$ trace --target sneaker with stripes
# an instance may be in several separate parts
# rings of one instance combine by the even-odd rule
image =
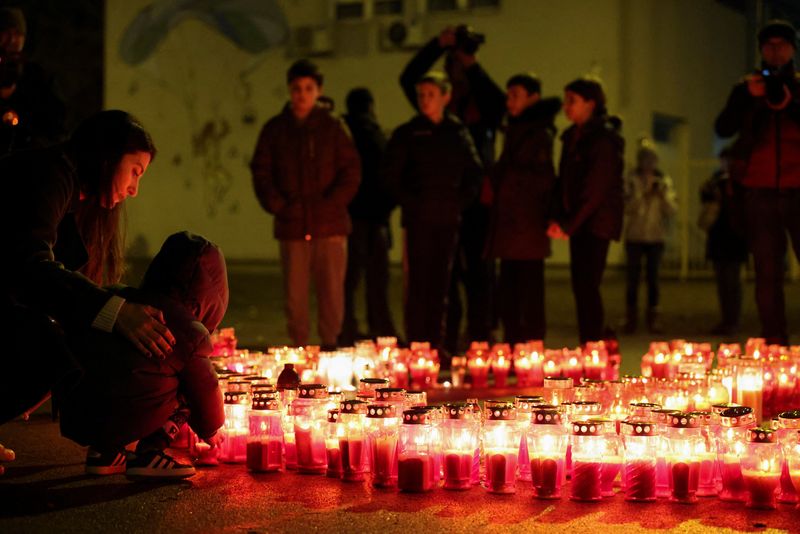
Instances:
[[[126,475],[133,478],[166,479],[180,479],[190,477],[196,473],[195,468],[191,465],[180,463],[172,457],[160,450],[152,450],[143,452],[132,454],[127,463]]]
[[[99,475],[108,475],[126,473],[126,468],[127,452],[124,450],[105,452],[90,447],[87,453],[85,468],[86,474]]]

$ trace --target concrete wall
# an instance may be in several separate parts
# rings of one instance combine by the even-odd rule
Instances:
[[[276,259],[271,220],[261,209],[253,196],[248,163],[261,124],[280,110],[287,98],[283,73],[294,59],[283,46],[256,56],[244,52],[202,22],[189,19],[174,26],[149,60],[134,68],[121,62],[118,52],[120,39],[129,22],[150,2],[143,0],[107,0],[105,107],[126,109],[139,116],[152,133],[161,152],[143,181],[140,197],[128,205],[131,255],[146,256],[154,253],[166,235],[180,229],[191,229],[219,243],[231,259]],[[428,14],[421,17],[426,35],[433,36],[446,24],[468,22],[489,37],[478,58],[500,85],[515,72],[533,70],[542,77],[544,94],[560,94],[565,83],[588,72],[602,77],[607,87],[610,110],[623,116],[631,158],[636,137],[650,132],[653,111],[685,119],[690,138],[686,158],[707,159],[714,155],[711,124],[734,80],[746,70],[746,19],[711,0],[504,0],[500,8],[467,12],[456,15]],[[368,85],[376,95],[378,116],[388,131],[409,118],[412,111],[402,95],[396,79],[412,52],[381,52],[377,45],[378,20],[368,23],[337,27],[338,53],[317,59],[326,76],[325,92],[335,99],[340,112],[347,90],[357,85]],[[282,0],[290,25],[324,24],[331,10],[326,0]],[[554,261],[561,263],[567,260],[566,245],[557,244]],[[562,115],[559,128],[567,126]]]

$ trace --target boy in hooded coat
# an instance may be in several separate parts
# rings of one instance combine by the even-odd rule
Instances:
[[[194,467],[180,463],[164,453],[182,422],[187,421],[201,439],[211,443],[224,421],[222,396],[215,371],[208,357],[212,349],[210,334],[221,322],[228,304],[228,288],[225,261],[220,248],[202,237],[185,232],[171,234],[151,263],[139,288],[125,288],[119,291],[127,299],[156,306],[163,311],[166,322],[177,340],[173,353],[163,360],[145,358],[129,343],[117,336],[90,329],[71,335],[67,341],[86,372],[80,384],[62,401],[61,434],[81,444],[90,446],[87,458],[87,472],[94,474],[111,474],[125,472],[130,476],[169,478],[182,478],[194,474]],[[126,453],[125,446],[139,439],[135,453]]]

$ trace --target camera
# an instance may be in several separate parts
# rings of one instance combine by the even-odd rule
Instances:
[[[782,70],[765,68],[759,72],[764,78],[766,93],[766,98],[769,103],[775,105],[781,104],[785,97],[785,88],[787,88],[790,80],[787,77]]]
[[[463,24],[456,27],[455,32],[455,48],[468,55],[474,55],[482,44],[484,44],[486,40],[485,34],[475,32],[468,26]]]

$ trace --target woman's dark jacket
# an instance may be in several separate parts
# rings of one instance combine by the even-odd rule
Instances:
[[[554,120],[561,106],[559,98],[549,98],[538,102],[524,110],[520,116],[509,118],[502,154],[491,172],[494,192],[487,252],[488,257],[515,260],[527,260],[542,259],[550,255],[550,241],[546,234],[551,193],[555,180],[553,157],[553,147],[556,130]]]
[[[395,130],[389,142],[384,163],[384,173],[386,180],[402,209],[402,224],[436,224],[442,226],[457,226],[460,222],[462,211],[476,199],[482,177],[482,166],[469,133],[462,123],[455,117],[446,113],[441,122],[436,125],[423,115],[418,115]]]
[[[152,262],[139,289],[125,288],[122,292],[126,299],[151,305],[163,311],[166,323],[178,342],[164,361],[145,357],[120,336],[86,328],[68,335],[69,344],[85,371],[84,379],[62,402],[61,430],[63,435],[81,444],[105,448],[120,448],[159,429],[180,404],[190,409],[189,425],[201,438],[212,436],[224,423],[223,404],[216,373],[208,357],[212,349],[209,333],[218,326],[226,311],[228,300],[228,288],[225,261],[220,249],[201,237],[184,232],[170,236]]]
[[[79,374],[79,367],[62,342],[61,329],[88,328],[112,294],[76,272],[89,260],[75,221],[74,213],[80,201],[80,187],[76,170],[65,144],[52,148],[17,152],[0,159],[0,176],[3,180],[4,190],[0,212],[0,225],[5,233],[4,256],[0,266],[0,277],[2,285],[2,320],[10,339],[5,351],[4,370],[0,379],[0,422],[18,415],[50,390],[56,395],[71,385]],[[28,381],[18,380],[22,375],[31,375]]]
[[[580,127],[573,125],[561,135],[563,143],[557,186],[559,192],[555,205],[555,218],[568,236],[580,232],[588,232],[601,239],[618,240],[622,230],[624,207],[623,191],[624,187],[624,140],[620,134],[621,122],[617,117],[602,116],[593,118]]]

